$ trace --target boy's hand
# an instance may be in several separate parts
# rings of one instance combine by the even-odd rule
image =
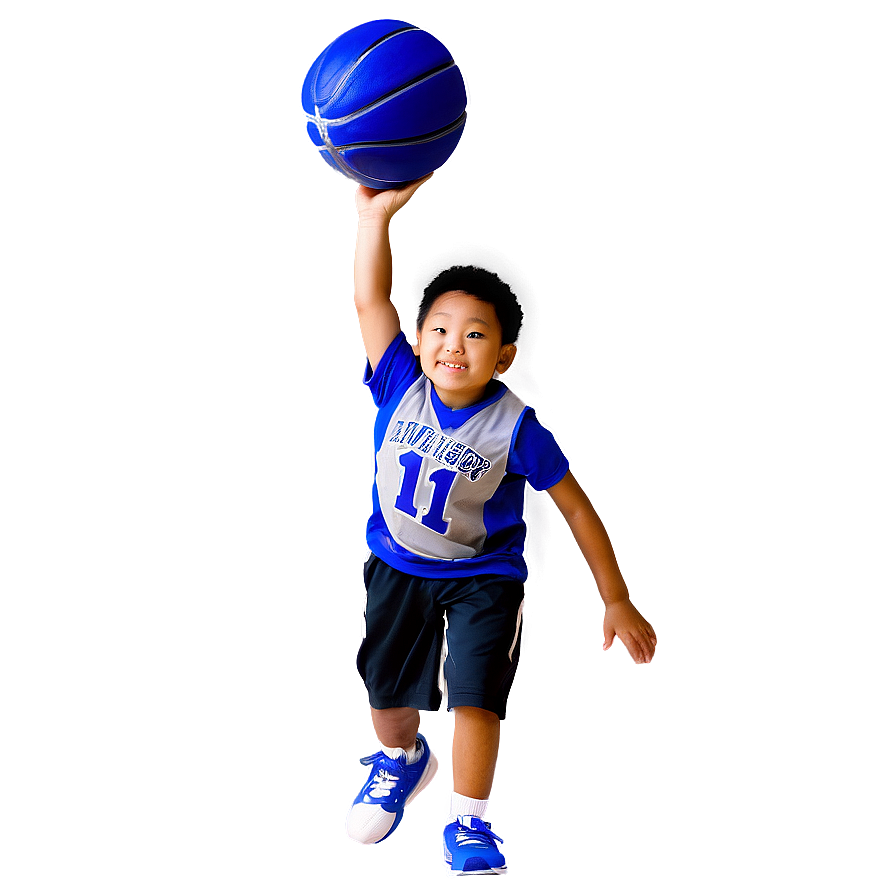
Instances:
[[[603,647],[604,651],[610,648],[615,636],[619,637],[636,663],[649,663],[653,658],[657,642],[654,630],[629,600],[620,600],[607,605],[605,613],[604,626],[605,641]]]
[[[431,178],[433,174],[429,174],[424,177],[410,183],[400,189],[377,190],[364,186],[359,186],[355,195],[356,207],[360,219],[383,219],[387,221],[408,202],[416,190],[426,181]]]

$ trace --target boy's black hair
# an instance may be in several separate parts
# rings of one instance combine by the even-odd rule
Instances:
[[[469,265],[456,265],[438,274],[425,289],[419,308],[416,325],[418,330],[422,329],[426,317],[437,298],[446,293],[454,291],[462,292],[493,305],[502,331],[502,344],[513,344],[517,341],[523,320],[523,312],[515,295],[507,284],[496,274],[480,267]]]

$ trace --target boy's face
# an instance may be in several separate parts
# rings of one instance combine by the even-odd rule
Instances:
[[[467,407],[480,401],[484,396],[487,385],[496,372],[503,373],[510,367],[516,352],[515,345],[502,345],[502,331],[494,307],[490,304],[466,293],[454,291],[439,296],[431,307],[417,336],[421,365],[424,373],[432,382],[439,397],[446,406],[453,408]]]

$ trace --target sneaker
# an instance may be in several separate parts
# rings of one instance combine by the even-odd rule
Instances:
[[[405,807],[425,788],[437,771],[438,764],[424,737],[418,734],[418,745],[424,751],[416,763],[408,764],[404,758],[393,759],[380,752],[361,759],[360,764],[372,766],[367,781],[354,801],[348,816],[346,826],[349,836],[364,844],[378,843],[384,840],[396,829],[402,818]]]
[[[460,874],[500,874],[506,871],[505,857],[497,850],[496,842],[504,842],[491,831],[491,825],[475,816],[459,816],[457,821],[446,826],[444,834],[445,859],[451,871]]]

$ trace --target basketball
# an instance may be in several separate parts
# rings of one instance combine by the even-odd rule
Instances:
[[[458,145],[466,120],[466,94],[462,75],[446,47],[430,34],[400,20],[375,20],[356,27],[339,36],[316,58],[305,79],[301,95],[309,136],[326,162],[333,168],[360,184],[377,189],[395,187],[424,176],[443,165]]]

